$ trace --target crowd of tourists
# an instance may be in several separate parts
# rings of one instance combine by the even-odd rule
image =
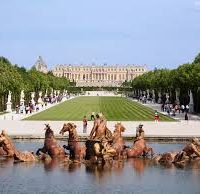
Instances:
[[[138,96],[137,99],[138,101],[144,103],[142,104],[146,104],[148,102],[155,103],[155,99],[151,98],[150,95],[145,96],[147,95],[140,95],[142,96]]]
[[[20,105],[16,105],[15,110],[17,115],[18,114],[30,114],[34,112],[38,112],[38,111],[43,109],[43,108],[47,107],[48,104],[54,104],[62,101],[62,100],[64,96],[63,95],[60,95],[56,96],[51,96],[43,97],[40,102],[36,102],[30,101],[26,104],[22,103]]]
[[[189,111],[189,105],[184,105],[174,104],[170,104],[166,103],[168,104],[163,103],[161,106],[161,111],[169,113],[167,114],[170,115],[175,116],[178,112],[179,114],[184,113],[188,113]]]

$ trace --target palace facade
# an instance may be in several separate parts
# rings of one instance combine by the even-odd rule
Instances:
[[[98,87],[107,86],[121,86],[122,82],[129,81],[142,74],[148,71],[145,65],[141,66],[137,65],[125,65],[127,66],[119,65],[79,65],[81,66],[73,65],[56,65],[52,72],[56,76],[61,77],[65,77],[71,81],[75,81],[76,82],[76,86],[100,86]]]

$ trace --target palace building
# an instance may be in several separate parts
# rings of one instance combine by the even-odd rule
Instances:
[[[46,64],[42,58],[43,57],[39,56],[38,59],[33,67],[37,69],[36,70],[44,73],[48,73],[48,68]]]
[[[121,86],[122,82],[129,81],[142,74],[148,71],[145,65],[141,66],[137,65],[125,65],[127,66],[121,65],[71,65],[56,65],[52,72],[56,76],[61,77],[65,77],[71,81],[72,81],[76,82],[76,86],[100,86],[98,87],[107,86]]]

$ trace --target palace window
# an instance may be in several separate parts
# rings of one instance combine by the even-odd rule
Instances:
[[[113,80],[113,73],[111,76],[111,80]]]

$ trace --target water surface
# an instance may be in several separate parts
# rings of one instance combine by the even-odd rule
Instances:
[[[83,164],[71,164],[53,161],[53,162],[45,164],[41,162],[31,163],[13,163],[13,159],[6,159],[0,158],[0,193],[102,193],[180,193],[200,193],[200,162],[194,165],[190,165],[182,168],[173,166],[175,165],[167,166],[155,165],[150,160],[137,158],[128,160],[123,163],[119,162],[115,162],[111,165],[99,166],[87,166]],[[184,145],[182,144],[164,144],[152,143],[151,145],[158,154],[167,151],[180,151]],[[42,141],[21,141],[14,141],[18,149],[25,150],[34,151],[43,145]],[[65,144],[61,140],[59,144]]]

